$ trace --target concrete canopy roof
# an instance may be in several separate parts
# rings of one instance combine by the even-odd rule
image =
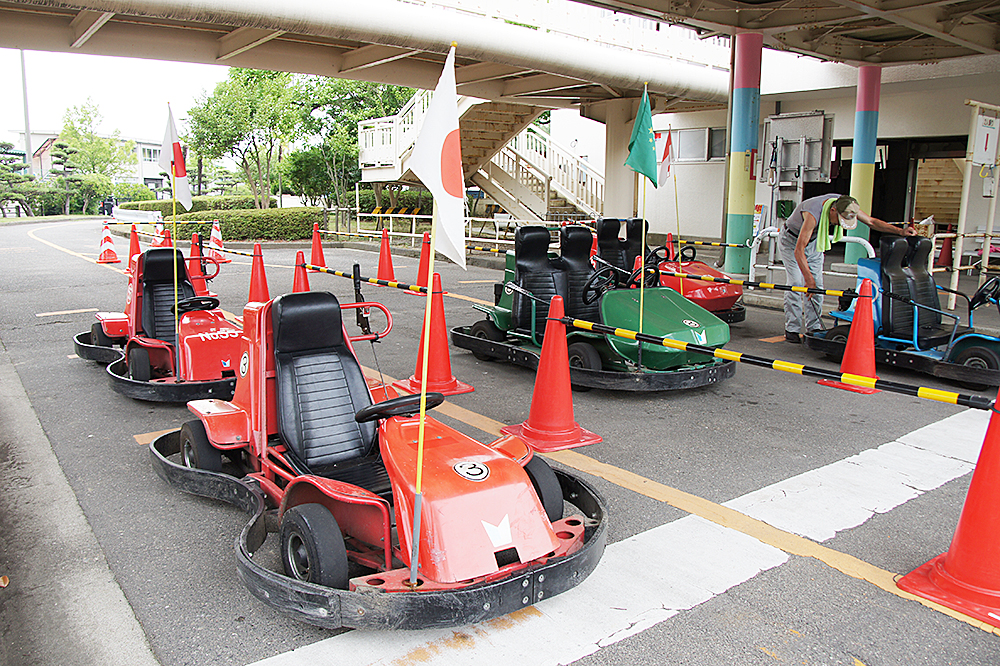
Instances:
[[[946,59],[1000,53],[1000,0],[608,0],[573,0],[581,3],[693,28],[706,34],[751,31],[763,33],[766,46],[835,61],[859,64],[927,63]]]

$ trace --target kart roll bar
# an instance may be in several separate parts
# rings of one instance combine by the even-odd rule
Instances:
[[[780,232],[780,228],[771,226],[761,230],[754,239],[751,248],[751,259],[755,258],[759,250],[759,246],[765,238],[770,239],[777,238]],[[851,236],[845,236],[841,239],[845,242],[860,244],[865,250],[868,258],[872,259],[875,258],[875,251],[871,244],[864,238]],[[772,243],[769,253],[768,263],[762,266],[768,270],[774,270],[776,267],[773,262],[774,256],[774,247]],[[754,261],[750,262],[749,280],[754,280],[757,266]],[[851,273],[844,273],[833,271],[824,271],[825,274],[849,277],[855,275]]]
[[[820,368],[747,354],[724,349],[694,344],[667,338],[567,317],[554,320],[572,327],[640,342],[653,344],[683,351],[697,352],[718,358],[816,378],[827,379],[862,388],[874,388],[916,397],[983,410],[992,410],[995,402],[987,397],[940,390],[928,387],[918,387],[876,378],[846,373],[840,373]]]

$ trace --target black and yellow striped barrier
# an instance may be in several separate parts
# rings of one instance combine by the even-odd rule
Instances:
[[[589,331],[611,335],[639,342],[662,346],[678,350],[705,354],[713,357],[815,378],[832,380],[853,386],[878,389],[945,403],[986,410],[992,410],[994,403],[989,397],[957,393],[926,387],[918,387],[876,378],[837,372],[790,362],[765,358],[725,349],[699,345],[576,319],[566,317],[556,320],[568,326]]]
[[[494,248],[479,246],[466,245],[466,249],[469,250],[488,252],[497,253],[504,253],[507,251],[506,249]]]
[[[679,278],[726,284],[730,284],[749,287],[801,293],[819,294],[837,297],[848,296],[852,298],[860,297],[853,289],[845,290],[833,290],[774,284],[706,275],[689,274],[659,269],[660,274]],[[656,269],[650,269],[646,270],[650,272]]]
[[[422,208],[420,207],[375,207],[370,215],[417,215],[421,214]]]
[[[381,237],[381,231],[371,231],[367,233],[333,231],[318,229],[319,233],[341,236],[349,236],[365,238],[370,240],[379,241]]]
[[[216,248],[212,249],[215,251],[220,251],[226,253],[232,254],[249,257],[253,257],[258,256],[251,252],[245,252],[229,249],[224,247],[220,249]]]
[[[743,244],[732,243],[712,242],[688,240],[674,240],[673,243],[679,243],[682,245],[695,245],[704,246],[723,247],[747,249],[751,247],[750,240]]]
[[[359,275],[359,281],[370,284],[389,287],[411,292],[425,294],[427,293],[427,287],[406,284],[394,281],[388,281],[375,278],[367,278]],[[354,280],[354,274],[325,267],[317,266],[306,263],[304,267],[308,270],[334,275]]]

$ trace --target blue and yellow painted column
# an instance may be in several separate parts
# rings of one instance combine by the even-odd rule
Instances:
[[[748,32],[735,35],[735,58],[733,100],[729,162],[729,185],[725,242],[743,244],[751,238],[755,198],[755,165],[758,147],[760,96],[760,75],[763,34]],[[726,252],[724,270],[728,273],[749,274],[750,250],[730,248]]]
[[[850,195],[856,199],[864,212],[871,213],[873,195],[880,92],[881,67],[876,65],[866,65],[859,68],[853,145]],[[867,256],[862,247],[851,242],[845,248],[845,264],[856,264],[859,258]],[[848,235],[869,239],[869,226],[859,223],[854,230],[848,231]]]

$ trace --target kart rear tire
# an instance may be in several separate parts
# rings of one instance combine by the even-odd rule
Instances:
[[[535,490],[550,522],[554,522],[563,518],[563,497],[562,490],[557,477],[545,460],[536,453],[524,468]]]
[[[102,324],[99,321],[92,324],[91,335],[91,344],[103,347],[113,347],[114,343],[111,337],[110,337],[104,332]]]
[[[507,336],[494,324],[492,320],[485,319],[475,322],[470,329],[470,333],[473,337],[494,342],[503,342]],[[480,352],[473,351],[474,357],[481,361],[490,361],[494,358]]]
[[[980,346],[971,346],[960,353],[955,359],[956,364],[982,369],[995,370],[1000,370],[1000,356],[996,352],[989,348]],[[960,385],[970,390],[981,391],[986,390],[990,386],[971,382],[959,382]]]
[[[132,380],[145,382],[151,380],[151,369],[148,350],[141,347],[132,347],[128,353],[128,366],[129,376]]]
[[[321,504],[312,503],[295,506],[284,513],[281,523],[281,558],[286,575],[295,579],[337,589],[347,589],[349,580],[347,555],[342,533],[336,520],[330,511]]]
[[[567,346],[570,368],[578,368],[592,370],[601,370],[603,366],[602,360],[600,354],[594,346],[587,342],[575,342]],[[591,387],[585,387],[573,384],[572,389],[577,391],[584,392],[589,391]]]
[[[195,469],[200,469],[215,472],[222,472],[222,452],[211,444],[208,438],[203,422],[199,420],[193,420],[183,423],[180,432],[181,461],[184,466]]]

